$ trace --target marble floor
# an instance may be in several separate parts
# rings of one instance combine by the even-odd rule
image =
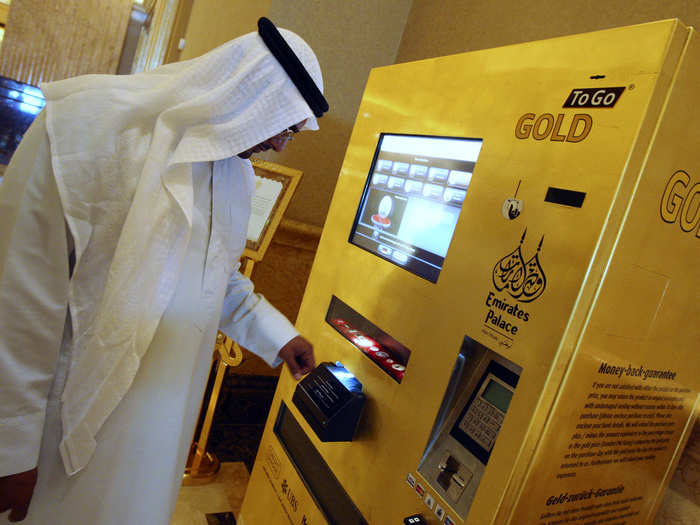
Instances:
[[[248,470],[243,462],[224,462],[215,480],[208,484],[196,486],[185,486],[181,487],[172,520],[170,525],[208,525],[205,514],[232,512],[237,517],[242,504],[249,477]]]

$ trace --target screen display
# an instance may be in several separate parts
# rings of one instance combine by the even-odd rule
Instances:
[[[386,134],[381,134],[349,241],[431,282],[437,282],[470,184],[474,167],[483,143],[482,139]]]
[[[513,395],[513,391],[507,388],[493,380],[490,380],[483,392],[482,397],[505,414],[507,410]]]

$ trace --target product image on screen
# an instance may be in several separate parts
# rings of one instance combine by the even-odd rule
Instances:
[[[483,141],[479,139],[391,134],[381,134],[350,238],[350,242],[432,282],[437,282],[471,181],[472,175]]]

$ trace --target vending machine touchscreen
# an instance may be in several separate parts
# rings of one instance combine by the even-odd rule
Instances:
[[[451,435],[477,457],[482,463],[486,464],[512,398],[518,379],[517,375],[495,361],[490,361],[486,371],[481,378],[476,390],[472,395],[462,411],[451,431]]]
[[[349,240],[353,244],[431,282],[437,282],[468,192],[474,168],[484,140],[475,138],[424,136],[381,133]]]

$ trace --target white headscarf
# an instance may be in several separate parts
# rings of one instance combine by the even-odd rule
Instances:
[[[198,58],[130,76],[89,75],[42,85],[46,100],[47,123],[53,168],[66,220],[74,240],[76,261],[68,295],[73,327],[72,361],[63,398],[62,418],[64,433],[61,450],[68,473],[75,473],[86,465],[96,446],[94,436],[128,390],[178,282],[192,226],[192,196],[191,163],[232,158],[243,169],[251,170],[249,162],[235,156],[306,118],[305,129],[319,129],[316,120],[307,103],[256,32],[234,40]],[[292,32],[279,30],[321,90],[322,81],[319,63],[308,45]]]

